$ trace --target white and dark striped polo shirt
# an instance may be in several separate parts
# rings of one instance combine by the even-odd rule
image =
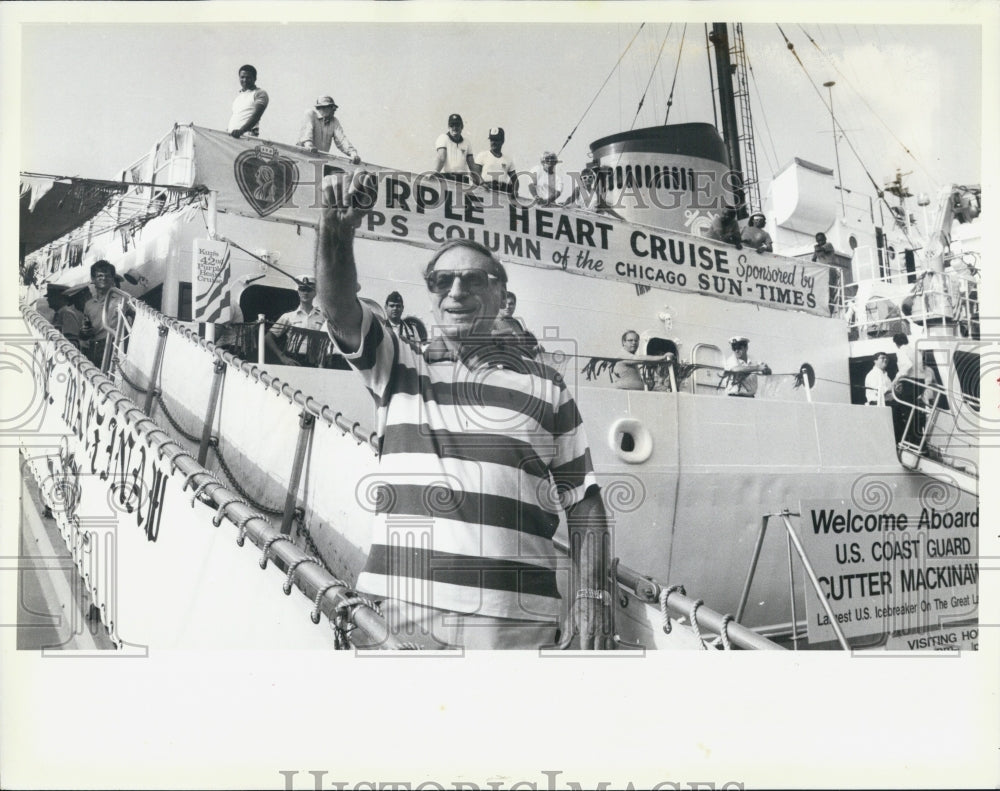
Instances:
[[[589,448],[576,404],[557,372],[508,348],[491,347],[472,360],[451,360],[439,338],[421,355],[384,328],[363,302],[362,342],[356,354],[344,355],[363,377],[376,402],[381,465],[375,480],[363,483],[358,492],[377,512],[368,560],[357,584],[358,590],[377,597],[390,597],[451,611],[530,620],[553,620],[560,612],[552,539],[562,511],[581,501],[596,484]]]

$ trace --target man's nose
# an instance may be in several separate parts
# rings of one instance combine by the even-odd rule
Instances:
[[[466,295],[468,292],[461,276],[456,276],[453,281],[451,288],[448,293],[450,297],[457,298]]]

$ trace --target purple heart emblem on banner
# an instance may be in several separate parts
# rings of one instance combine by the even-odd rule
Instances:
[[[246,200],[260,216],[268,216],[289,201],[295,189],[299,174],[297,166],[293,160],[280,155],[277,149],[267,146],[258,146],[240,153],[234,160],[234,175],[241,192]]]

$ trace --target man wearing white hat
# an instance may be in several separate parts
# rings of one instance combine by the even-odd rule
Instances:
[[[766,363],[753,363],[748,358],[748,351],[749,339],[745,336],[735,336],[730,339],[730,345],[733,353],[728,357],[725,367],[725,372],[728,378],[726,392],[728,396],[754,398],[758,387],[757,374],[769,375],[771,370]]]
[[[560,201],[564,188],[564,184],[562,176],[556,173],[555,166],[561,161],[553,151],[545,151],[541,157],[540,164],[532,170],[533,179],[529,184],[529,190],[533,198],[541,205],[550,205],[566,201]]]
[[[341,152],[350,157],[354,164],[359,164],[361,159],[353,145],[347,137],[338,119],[333,116],[338,106],[330,96],[321,96],[316,100],[315,109],[306,111],[301,128],[297,145],[311,151],[330,152],[333,143]]]

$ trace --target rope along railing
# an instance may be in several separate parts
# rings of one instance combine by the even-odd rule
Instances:
[[[318,623],[320,614],[325,615],[336,632],[339,624],[350,624],[366,633],[365,645],[395,649],[407,647],[390,633],[379,613],[371,604],[325,570],[317,561],[272,527],[265,517],[251,508],[238,494],[226,487],[130,400],[105,373],[100,371],[42,317],[28,306],[21,306],[25,321],[48,342],[91,383],[97,397],[128,421],[138,437],[162,461],[168,461],[172,474],[178,471],[186,478],[181,491],[194,487],[191,506],[198,500],[218,508],[212,523],[218,528],[224,518],[238,528],[237,544],[242,547],[246,538],[263,550],[260,565],[265,569],[269,558],[285,569],[291,569],[283,587],[289,594],[293,583],[313,602],[313,620]],[[337,633],[334,646],[346,647],[349,634]]]

